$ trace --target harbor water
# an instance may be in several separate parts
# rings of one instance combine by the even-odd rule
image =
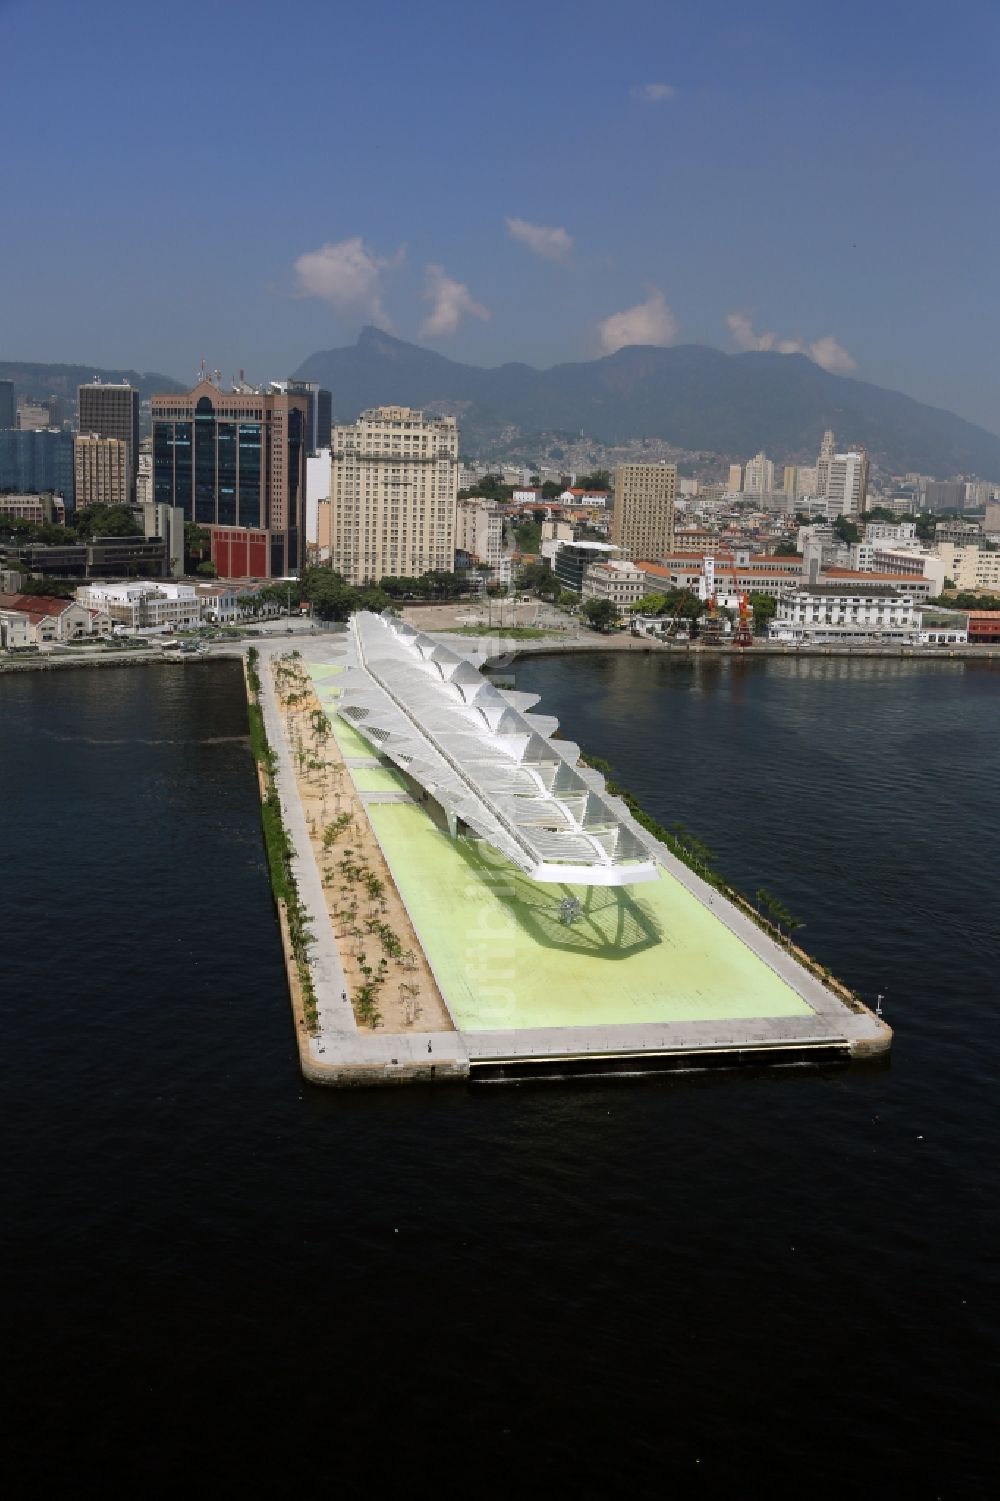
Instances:
[[[873,1004],[879,994],[896,1037],[889,1067],[335,1093],[304,1085],[298,1072],[278,934],[263,857],[241,671],[235,662],[0,678],[0,789],[5,820],[0,1048],[4,1109],[7,1472],[15,1494],[175,1494],[196,1485],[224,1495],[281,1494],[304,1485],[369,1497],[377,1488],[489,1494],[980,1497],[994,1494],[1000,1032],[994,853],[999,816],[1000,672],[982,665],[834,660],[702,662],[598,653],[516,662],[515,677],[664,824],[682,823],[714,851],[718,869],[748,894],[766,886],[802,921],[801,942]]]

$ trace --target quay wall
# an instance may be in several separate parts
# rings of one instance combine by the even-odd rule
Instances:
[[[521,640],[514,638],[499,638],[497,649],[487,662],[507,662],[518,656],[537,656],[618,651],[628,651],[682,656],[750,660],[766,656],[793,659],[808,657],[847,659],[920,660],[1000,663],[1000,645],[912,646],[851,646],[791,645],[758,641],[751,648],[693,643],[654,642],[644,638],[625,635],[611,636],[603,639],[595,633],[595,639],[571,639]],[[491,638],[468,638],[466,642],[493,645]],[[449,640],[461,639],[455,633],[449,633]]]

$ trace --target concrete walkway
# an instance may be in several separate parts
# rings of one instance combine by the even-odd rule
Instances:
[[[328,914],[326,898],[297,789],[291,752],[273,688],[272,660],[287,651],[287,643],[273,646],[267,644],[260,647],[261,704],[268,741],[276,757],[275,783],[292,849],[291,863],[301,900],[310,921],[312,936],[309,952],[309,963],[316,995],[322,1033],[355,1035],[357,1030],[347,989],[347,984]]]
[[[468,1052],[458,1032],[390,1034],[358,1030],[323,887],[296,783],[291,751],[273,686],[272,660],[288,651],[288,642],[273,645],[261,642],[259,648],[260,701],[268,740],[276,756],[275,785],[292,850],[291,866],[311,929],[309,964],[319,1012],[319,1031],[307,1039],[310,1062],[309,1076],[317,1082],[343,1083],[383,1082],[428,1077],[465,1077],[468,1073]]]

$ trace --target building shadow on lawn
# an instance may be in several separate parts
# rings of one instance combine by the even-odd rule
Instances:
[[[661,929],[643,903],[631,896],[627,887],[588,887],[534,882],[493,851],[481,840],[460,836],[455,842],[455,849],[481,882],[488,887],[533,940],[546,947],[614,961],[624,959],[662,942]]]

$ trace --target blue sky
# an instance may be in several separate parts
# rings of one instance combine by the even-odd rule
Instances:
[[[119,364],[193,377],[199,360],[261,379],[288,372],[313,350],[351,342],[369,320],[456,358],[489,365],[517,358],[537,365],[592,357],[625,342],[703,342],[722,347],[802,348],[829,367],[900,389],[1000,430],[996,265],[1000,231],[997,138],[1000,2],[694,0],[510,0],[500,7],[440,1],[266,4],[254,0],[176,1],[163,10],[110,0],[93,7],[56,0],[0,0],[6,150],[0,294],[0,357]]]

